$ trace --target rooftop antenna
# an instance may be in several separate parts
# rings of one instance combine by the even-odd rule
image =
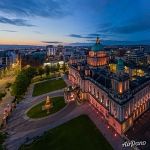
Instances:
[[[142,49],[141,44],[140,46],[140,52]]]
[[[96,44],[100,44],[100,40],[98,36],[96,39]]]

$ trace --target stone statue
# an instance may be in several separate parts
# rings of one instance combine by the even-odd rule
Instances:
[[[45,105],[44,106],[46,111],[47,109],[47,115],[50,111],[50,110],[53,106],[52,100],[51,100],[49,96],[47,96]]]

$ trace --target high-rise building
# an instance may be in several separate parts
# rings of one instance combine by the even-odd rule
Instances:
[[[50,56],[55,56],[56,54],[56,52],[57,48],[52,45],[47,45],[49,46],[46,46],[47,55]]]

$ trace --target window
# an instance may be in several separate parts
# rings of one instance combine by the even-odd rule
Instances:
[[[95,87],[93,90],[93,94],[95,97]]]
[[[102,95],[102,100],[104,100],[104,95]]]
[[[91,85],[89,85],[89,93],[91,90]]]
[[[109,100],[106,100],[106,107],[109,107]]]
[[[99,98],[99,92],[97,90],[97,96],[95,97]]]
[[[103,102],[103,100],[101,96],[100,101],[102,104]]]

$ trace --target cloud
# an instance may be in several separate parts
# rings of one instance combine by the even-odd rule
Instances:
[[[67,36],[70,36],[68,37],[79,38],[83,38],[83,36],[78,34],[71,34]]]
[[[0,30],[0,31],[5,32],[16,32],[18,31],[10,30]]]
[[[88,34],[88,37],[99,37],[101,35],[94,33],[90,34]]]
[[[90,40],[94,40],[95,42],[96,37],[105,38],[109,36],[111,36],[111,34],[106,34],[98,33],[100,34],[96,33],[92,33],[88,34],[82,34],[84,35],[80,34],[73,34],[67,35],[70,37],[84,39],[89,39],[86,41]]]
[[[94,38],[100,35],[96,34],[88,34],[84,35],[78,34],[71,34],[67,36],[70,36],[68,37],[78,38],[89,39]]]
[[[53,44],[61,44],[63,42],[55,41],[41,41],[42,43]]]
[[[98,32],[101,33],[110,33],[125,34],[129,34],[141,32],[150,31],[150,15],[148,14],[144,16],[139,16],[135,18],[133,18],[129,20],[127,20],[122,23],[121,24],[123,25],[117,24],[109,24],[105,26],[99,27],[100,28]]]
[[[118,26],[117,28],[113,28],[112,31],[116,33],[124,34],[128,34],[132,33],[141,32],[148,31],[149,30],[150,32],[150,20],[149,19],[147,20],[139,20],[139,22],[134,22],[130,24],[122,26]]]
[[[65,10],[66,7],[63,7],[66,5],[67,1],[65,0],[61,1],[63,0],[6,0],[2,1],[2,0],[0,2],[0,11],[4,13],[11,14],[17,16],[29,17],[32,16],[49,17],[62,17],[68,14],[67,13]]]
[[[13,19],[2,17],[0,15],[0,23],[7,24],[15,25],[17,26],[21,26],[32,27],[36,25],[29,24],[27,20],[21,19]]]

